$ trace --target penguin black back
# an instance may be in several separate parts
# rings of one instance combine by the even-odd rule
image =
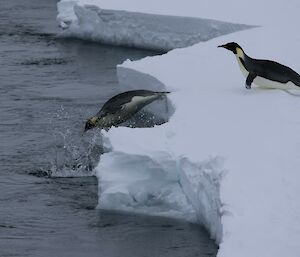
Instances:
[[[121,106],[131,101],[132,98],[136,96],[150,96],[154,94],[154,93],[163,94],[170,93],[168,92],[156,92],[148,90],[130,90],[132,91],[127,91],[114,96],[115,97],[110,98],[103,106],[97,115],[98,116],[100,117],[106,114],[107,113],[113,113],[116,111],[118,111]]]
[[[291,68],[279,63],[274,61],[268,60],[253,59],[248,56],[247,57],[252,60],[250,61],[245,60],[245,65],[247,70],[254,70],[254,71],[257,75],[273,81],[276,81],[282,83],[287,83],[290,81],[294,83],[296,85],[300,87],[300,75],[292,69]]]

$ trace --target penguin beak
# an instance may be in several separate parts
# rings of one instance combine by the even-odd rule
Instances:
[[[84,133],[92,128],[92,125],[91,127],[90,123],[87,122],[84,129],[83,133]]]
[[[223,48],[228,49],[226,44],[224,45],[219,45],[218,48]]]

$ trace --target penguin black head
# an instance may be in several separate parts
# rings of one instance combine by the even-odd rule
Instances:
[[[238,44],[234,42],[232,42],[222,45],[217,46],[220,47],[222,47],[228,50],[234,52],[232,53],[237,54],[238,49],[239,49],[243,50],[242,49]]]
[[[90,118],[86,121],[84,132],[85,132],[96,127],[97,125],[97,123],[98,117],[95,116]]]

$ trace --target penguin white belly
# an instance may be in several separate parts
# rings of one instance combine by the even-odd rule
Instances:
[[[291,89],[297,89],[299,90],[300,88],[290,81],[287,83],[282,83],[275,81],[270,80],[262,77],[257,76],[254,80],[253,83],[258,86],[263,88],[274,89],[282,89],[286,90]]]
[[[238,57],[237,56],[237,61],[239,65],[239,67],[243,75],[247,78],[247,77],[249,73],[245,68]]]
[[[131,111],[136,109],[136,107],[147,103],[152,101],[153,100],[154,100],[159,96],[155,95],[151,95],[147,96],[135,96],[131,99],[132,100],[124,105],[125,110]]]

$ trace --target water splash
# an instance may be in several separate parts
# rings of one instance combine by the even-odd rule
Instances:
[[[49,172],[49,176],[54,177],[66,177],[89,176],[94,176],[93,168],[98,164],[101,155],[104,151],[102,141],[102,136],[100,130],[95,130],[87,135],[80,134],[76,128],[78,126],[65,125],[62,127],[54,127],[52,135],[54,143],[51,152],[51,161],[50,159],[51,166]],[[72,118],[67,110],[62,105],[61,107],[50,121],[50,124],[53,124],[54,118],[56,123],[61,120],[70,121]]]
[[[70,177],[93,176],[95,175],[94,168],[99,163],[101,155],[106,152],[111,150],[103,146],[108,145],[102,141],[106,139],[102,136],[100,129],[95,129],[83,134],[82,130],[78,131],[78,127],[82,127],[79,117],[81,112],[83,117],[85,110],[78,110],[75,114],[66,107],[62,106],[54,113],[50,114],[49,123],[51,128],[53,141],[52,147],[49,154],[50,169],[41,171],[40,174],[46,174],[50,177]],[[168,107],[169,103],[166,98],[161,104],[156,103],[155,107],[161,111],[153,111],[153,106],[139,112],[130,119],[122,124],[120,125],[133,128],[148,127],[153,127],[156,125],[160,125],[168,121],[169,115]],[[163,108],[166,110],[162,112]]]

